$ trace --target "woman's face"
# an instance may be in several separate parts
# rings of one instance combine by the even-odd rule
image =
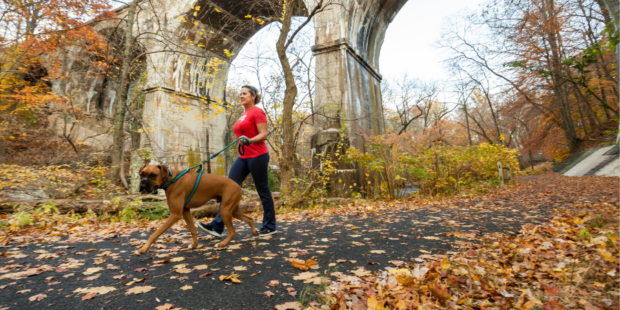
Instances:
[[[240,94],[240,98],[241,104],[245,106],[252,105],[254,104],[254,101],[256,97],[256,95],[251,95],[250,90],[247,88],[242,88]]]

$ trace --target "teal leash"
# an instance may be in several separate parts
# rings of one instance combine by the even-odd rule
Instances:
[[[184,207],[189,203],[195,192],[199,184],[201,178],[203,174],[202,166],[206,163],[237,143],[240,139],[244,142],[239,146],[239,153],[244,156],[245,152],[245,146],[250,144],[249,139],[245,138],[238,138],[227,146],[218,152],[210,156],[207,160],[203,161],[199,164],[192,167],[186,169],[178,175],[168,184],[168,180],[172,177],[172,173],[169,168],[169,175],[165,183],[164,181],[165,186],[160,187],[165,190],[175,182],[187,173],[196,167],[200,167],[197,171],[199,174],[194,187],[191,193],[185,202]]]

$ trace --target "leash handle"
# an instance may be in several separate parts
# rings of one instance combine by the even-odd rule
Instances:
[[[243,144],[239,145],[238,151],[239,149],[239,154],[243,156],[244,154],[245,156],[245,148],[246,144],[248,146],[251,144],[249,140],[250,139],[244,138],[240,138],[235,141],[236,142],[242,139],[242,143]]]
[[[239,152],[242,156],[243,155],[245,154],[245,150],[244,148],[245,146],[249,146],[251,144],[248,138],[238,138],[218,152],[212,155],[206,160],[201,163],[202,164],[203,164],[212,159],[216,157],[224,151],[236,144],[240,140],[244,141],[243,142],[239,147]]]

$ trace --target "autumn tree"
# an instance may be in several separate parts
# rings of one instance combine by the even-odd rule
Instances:
[[[4,150],[6,141],[11,143],[17,140],[14,136],[25,134],[24,124],[31,124],[33,120],[40,121],[45,118],[41,113],[41,107],[60,108],[79,117],[81,111],[72,105],[69,97],[51,92],[51,80],[66,79],[66,74],[62,69],[63,62],[70,58],[76,61],[82,60],[81,55],[76,55],[71,47],[95,50],[106,42],[94,28],[96,24],[114,18],[108,0],[47,0],[45,1],[0,1],[0,9],[2,13],[0,19],[0,95],[2,99],[0,103],[1,119],[3,125],[3,132],[0,136],[0,149]],[[78,156],[78,150],[69,138],[66,139]],[[6,134],[11,131],[15,134]]]
[[[522,130],[554,145],[554,156],[576,151],[583,147],[590,138],[599,135],[604,131],[614,127],[612,120],[618,116],[618,89],[614,48],[618,35],[608,31],[600,4],[595,1],[573,0],[531,0],[518,2],[497,0],[487,2],[489,9],[480,13],[464,14],[453,19],[444,30],[441,46],[450,52],[448,64],[466,74],[479,88],[493,120],[487,127],[496,133],[514,132],[518,136]],[[496,102],[500,92],[503,108],[503,120],[497,117]],[[551,141],[548,128],[552,131],[559,130],[562,134],[562,139]],[[494,95],[485,91],[489,87],[479,87],[486,79],[492,82]]]

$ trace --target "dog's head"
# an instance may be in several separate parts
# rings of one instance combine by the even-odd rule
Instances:
[[[140,189],[140,193],[145,194],[149,193],[156,194],[158,189],[162,186],[167,179],[169,175],[169,168],[164,165],[145,165],[140,168],[139,172],[140,180],[141,178],[139,189]]]

